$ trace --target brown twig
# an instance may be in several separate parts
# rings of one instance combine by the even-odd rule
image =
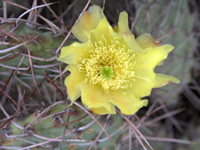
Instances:
[[[138,133],[143,139],[152,150],[153,150],[153,149],[146,139],[144,137],[140,132],[130,120],[117,109],[115,110],[126,120],[133,129],[133,131]],[[136,133],[135,135],[137,136]],[[140,140],[139,141],[140,143]]]
[[[84,111],[94,120],[95,120],[95,121],[102,129],[109,138],[115,147],[116,147],[116,146],[109,134],[107,132],[103,127],[96,119],[91,113],[78,103],[76,102],[73,103]]]

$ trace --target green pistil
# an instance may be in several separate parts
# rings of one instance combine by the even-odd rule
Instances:
[[[100,69],[101,69],[100,74],[101,74],[103,79],[106,78],[107,80],[108,82],[110,78],[113,77],[114,77],[113,72],[113,71],[110,67],[106,66],[105,67],[101,66]]]

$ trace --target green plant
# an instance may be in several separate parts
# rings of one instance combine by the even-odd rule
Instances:
[[[175,76],[181,80],[181,84],[177,85],[169,86],[161,90],[157,90],[153,91],[148,109],[142,109],[135,115],[128,116],[122,115],[117,108],[117,115],[98,116],[84,109],[79,100],[72,105],[67,97],[66,89],[63,84],[65,77],[69,75],[68,71],[61,71],[67,66],[56,60],[60,47],[67,45],[76,40],[70,34],[70,30],[76,20],[81,13],[83,8],[87,8],[87,1],[75,1],[71,2],[61,1],[50,6],[43,0],[43,3],[34,1],[16,1],[18,2],[4,0],[3,2],[7,4],[7,11],[10,18],[1,18],[3,22],[0,27],[0,102],[0,148],[4,149],[8,148],[13,149],[26,149],[30,148],[41,149],[107,149],[111,150],[116,149],[124,150],[131,149],[152,149],[151,146],[155,149],[174,149],[166,142],[178,142],[182,144],[181,148],[185,148],[183,144],[191,144],[191,142],[183,139],[177,140],[172,137],[168,137],[167,127],[171,129],[171,124],[175,124],[177,128],[181,126],[172,116],[184,110],[182,109],[174,110],[169,112],[165,104],[172,106],[177,104],[180,91],[183,89],[183,85],[187,84],[190,80],[190,70],[193,63],[190,59],[196,43],[193,32],[194,18],[189,11],[187,1],[178,0],[176,1],[155,0],[145,1],[141,0],[135,1],[128,0],[123,2],[119,0],[113,1],[106,0],[104,12],[113,27],[117,22],[119,12],[124,10],[128,11],[131,30],[136,36],[148,32],[152,34],[154,38],[158,39],[166,35],[162,40],[163,43],[170,43],[176,47],[175,51],[164,63],[165,68],[156,68],[158,72],[164,73]],[[104,1],[94,0],[88,3],[104,6]],[[152,118],[159,110],[165,111],[162,115]],[[160,121],[166,117],[170,120],[167,125]],[[18,17],[25,12],[29,15],[22,17]],[[168,144],[163,147],[163,142]],[[146,141],[144,139],[150,141],[150,144]],[[17,13],[12,14],[13,11]]]

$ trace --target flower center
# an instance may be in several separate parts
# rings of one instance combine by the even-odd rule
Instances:
[[[129,87],[130,86],[132,86],[129,81],[134,79],[134,74],[133,67],[132,67],[135,63],[134,64],[130,62],[134,57],[135,55],[132,50],[128,49],[126,46],[121,44],[117,38],[113,38],[109,33],[106,37],[102,34],[102,40],[98,41],[99,42],[94,41],[90,46],[92,48],[84,50],[87,51],[91,54],[89,58],[86,58],[82,59],[81,63],[78,65],[79,71],[83,71],[87,73],[86,74],[85,82],[89,82],[89,83],[94,85],[96,84],[100,84],[105,92],[109,92],[109,89],[115,90],[120,89],[125,89]]]
[[[106,66],[105,67],[101,66],[101,68],[100,66],[101,72],[98,72],[102,75],[102,79],[106,78],[107,80],[108,82],[111,77],[114,77],[113,72],[113,71],[110,67]]]

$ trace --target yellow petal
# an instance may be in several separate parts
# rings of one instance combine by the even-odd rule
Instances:
[[[145,55],[141,54],[136,54],[134,58],[131,61],[131,63],[136,64],[131,68],[133,68],[134,74],[135,77],[139,79],[145,80],[149,82],[155,81],[154,80],[155,78],[155,74],[153,70],[154,70],[155,66],[151,65],[145,63]]]
[[[144,55],[142,54],[136,54],[136,55],[132,61],[133,64],[135,61],[135,66],[134,64],[133,68],[135,74],[135,77],[148,80],[148,81],[152,81],[155,77],[155,73],[153,71],[156,66],[157,65],[166,58],[169,52],[173,50],[174,47],[170,45],[162,45],[164,46],[153,48],[148,48],[148,53]]]
[[[107,45],[112,45],[111,42],[114,37],[116,42],[117,41],[122,45],[126,46],[126,44],[121,34],[116,32],[115,32],[106,19],[102,19],[99,23],[96,29],[90,32],[91,34],[90,39],[93,44],[97,43],[95,44],[100,45],[100,44]]]
[[[136,41],[141,48],[145,49],[150,47],[155,48],[153,47],[158,47],[162,45],[162,42],[160,41],[158,41],[154,38],[148,33],[145,33],[136,38]]]
[[[99,23],[95,30],[91,31],[90,34],[91,32],[91,36],[90,38],[92,42],[102,41],[102,36],[105,36],[103,37],[107,38],[109,33],[109,27],[111,31],[112,30],[113,30],[112,28],[106,19],[101,19],[99,22]]]
[[[80,15],[78,20],[76,22],[72,29],[72,32],[76,38],[82,42],[86,42],[89,38],[89,36],[88,32],[89,32],[97,27],[98,24],[101,19],[105,18],[105,17],[100,7],[96,5],[91,6],[89,9],[87,9],[89,10]]]
[[[146,51],[140,47],[137,43],[135,39],[135,37],[131,32],[129,28],[128,21],[128,14],[124,11],[120,13],[118,24],[119,28],[119,30],[122,34],[124,38],[124,40],[130,49],[131,49],[136,53],[146,53]]]
[[[84,50],[90,48],[88,44],[91,41],[86,42],[88,43],[82,44],[75,42],[72,44],[68,46],[62,47],[60,56],[58,56],[60,57],[56,59],[60,61],[61,61],[67,64],[79,64],[81,60],[80,58],[85,58],[89,57],[89,52]]]
[[[175,77],[163,74],[160,74],[156,73],[156,78],[154,87],[159,88],[157,87],[162,87],[166,85],[171,83],[171,82],[179,84],[177,83],[181,82],[176,78]]]
[[[131,32],[129,28],[128,20],[128,16],[127,12],[124,11],[120,13],[119,18],[119,19],[118,23],[119,29],[122,33]]]
[[[105,103],[110,103],[106,100],[105,96],[105,92],[101,89],[103,88],[98,84],[93,85],[87,82],[82,82],[80,85],[81,90],[81,94],[82,102],[88,109],[93,108],[99,108],[105,105]]]
[[[135,81],[132,81],[131,84],[132,86],[127,89],[128,91],[133,93],[136,98],[141,99],[143,97],[150,95],[151,93],[152,88],[154,88],[155,83],[155,79],[151,81],[146,80],[144,79],[140,79],[135,77]]]
[[[112,92],[111,90],[107,96],[107,97],[111,102],[112,100],[112,103],[118,107],[123,114],[127,115],[131,115],[135,113],[141,108],[144,106],[145,106],[149,103],[148,102],[147,100],[142,100],[138,99],[134,96],[133,91],[125,90],[126,93],[125,93],[120,90],[112,90]]]
[[[168,53],[172,51],[175,48],[171,45],[165,44],[167,45],[164,45],[160,47],[152,48],[148,48],[147,50],[149,51],[148,54],[145,55],[144,60],[145,58],[144,63],[146,63],[147,64],[155,67],[158,64],[163,60],[167,58]]]
[[[84,81],[85,77],[85,73],[78,71],[78,67],[76,65],[70,64],[72,65],[68,65],[65,69],[70,71],[71,72],[69,76],[65,79],[65,84],[67,88],[67,93],[69,97],[72,102],[72,103],[76,100],[81,96],[81,92],[80,89],[79,84]]]
[[[103,91],[101,86],[97,84],[93,86],[89,83],[83,82],[80,84],[81,92],[81,97],[83,105],[88,109],[92,111],[96,114],[102,115],[107,114],[116,114],[115,107],[110,103],[106,97],[107,93],[106,93]]]
[[[91,111],[93,111],[93,113],[101,115],[112,114],[116,114],[115,106],[113,104],[105,103],[106,104],[102,107],[98,108],[90,108]]]

